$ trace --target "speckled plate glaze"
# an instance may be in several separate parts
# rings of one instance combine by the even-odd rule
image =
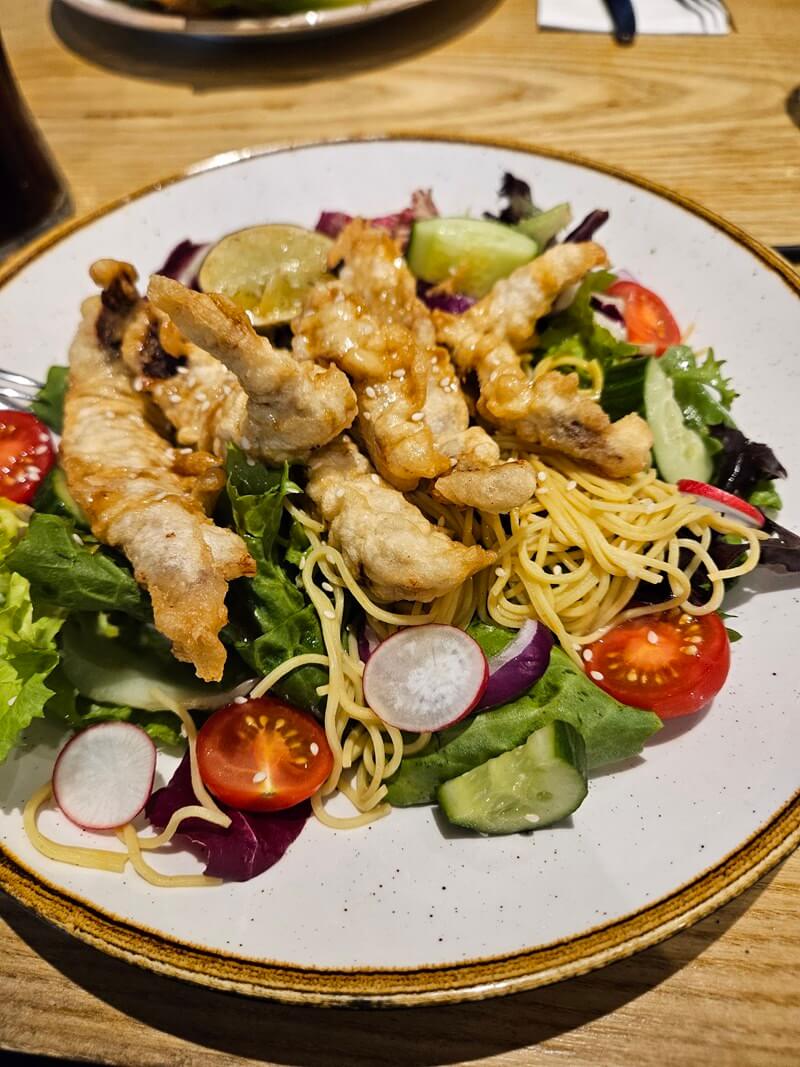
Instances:
[[[434,1003],[498,995],[569,977],[630,954],[688,925],[735,895],[795,846],[800,838],[797,749],[796,583],[763,576],[741,583],[727,605],[745,639],[734,648],[732,673],[725,691],[706,714],[668,728],[639,761],[593,778],[588,799],[569,824],[523,836],[489,839],[456,834],[440,825],[431,809],[404,810],[365,830],[336,833],[312,822],[279,865],[254,882],[208,890],[156,890],[140,881],[60,865],[38,856],[25,839],[19,810],[33,789],[48,778],[58,737],[38,728],[0,770],[0,885],[41,915],[98,947],[145,967],[208,985],[286,1001],[381,1006]],[[770,441],[795,477],[786,487],[786,523],[800,526],[800,448],[796,431],[800,362],[798,279],[779,258],[715,216],[647,182],[572,158],[506,145],[407,138],[277,149],[214,160],[63,229],[6,273],[0,293],[0,365],[36,374],[65,356],[82,298],[92,290],[86,274],[90,261],[106,255],[132,260],[144,275],[158,267],[173,244],[186,237],[206,241],[248,224],[271,220],[313,225],[321,207],[377,215],[404,205],[414,187],[431,187],[443,213],[479,212],[494,206],[501,175],[507,169],[532,182],[541,204],[570,200],[578,217],[598,206],[612,211],[602,237],[614,262],[663,294],[682,324],[694,323],[696,344],[712,344],[726,359],[741,393],[736,416],[751,436]],[[82,837],[55,813],[46,813],[43,827],[72,841]],[[197,869],[191,857],[178,854],[161,858],[164,871]],[[175,760],[161,756],[158,775],[167,777]]]
[[[123,0],[64,0],[68,5],[95,18],[129,28],[157,33],[216,39],[256,39],[298,37],[344,29],[379,19],[433,1],[429,0],[369,0],[338,8],[312,9],[294,14],[246,17],[192,18],[152,8],[144,8],[130,4]]]

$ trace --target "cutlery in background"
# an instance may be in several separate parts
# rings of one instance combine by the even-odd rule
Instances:
[[[621,44],[631,44],[636,36],[636,19],[631,0],[604,0],[612,20],[614,28],[614,36],[616,41]]]

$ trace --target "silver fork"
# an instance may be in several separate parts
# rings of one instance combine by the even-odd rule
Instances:
[[[0,399],[9,407],[22,411],[27,410],[35,396],[44,384],[26,375],[6,370],[0,368]]]
[[[682,7],[697,17],[704,32],[710,30],[725,30],[729,25],[729,14],[723,0],[676,0]]]

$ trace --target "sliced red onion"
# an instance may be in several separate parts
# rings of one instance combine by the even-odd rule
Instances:
[[[622,309],[625,303],[618,298],[610,297],[603,293],[591,295],[590,304],[594,312],[595,321],[607,330],[619,341],[627,341],[627,330]]]
[[[591,240],[597,231],[609,218],[609,212],[604,210],[594,210],[587,215],[565,238],[563,243],[572,243],[583,242]]]
[[[429,308],[441,310],[453,314],[462,314],[475,304],[474,299],[460,293],[434,292],[435,286],[420,280],[417,284],[418,295]]]
[[[483,710],[507,703],[522,695],[542,676],[548,667],[553,641],[552,633],[539,622],[527,619],[514,639],[499,653],[489,659],[489,683],[475,710]]]
[[[437,217],[439,213],[433,200],[430,190],[419,189],[412,193],[410,205],[401,211],[369,219],[373,226],[386,229],[404,248],[408,241],[413,223],[418,220]],[[325,212],[321,213],[315,228],[319,232],[335,239],[355,216],[342,212]]]
[[[375,649],[380,643],[380,638],[365,620],[359,628],[357,634],[357,644],[359,655],[362,663],[366,664]]]
[[[187,239],[179,243],[169,254],[164,264],[157,273],[175,280],[192,289],[199,289],[198,273],[203,260],[211,247],[210,243],[197,244]]]

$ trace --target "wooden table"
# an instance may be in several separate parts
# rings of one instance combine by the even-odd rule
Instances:
[[[726,38],[649,38],[622,50],[603,37],[536,33],[532,0],[445,0],[362,31],[305,44],[251,45],[220,50],[205,44],[168,45],[105,28],[45,0],[0,0],[0,26],[24,91],[68,177],[80,212],[209,155],[244,145],[411,130],[505,136],[572,150],[646,174],[707,204],[770,243],[800,243],[800,132],[790,122],[785,101],[799,79],[800,7],[795,0],[732,1],[738,33]],[[593,975],[508,1000],[448,1009],[372,1014],[302,1010],[240,1000],[162,980],[102,956],[40,923],[7,899],[0,903],[0,1047],[118,1064],[232,1064],[250,1060],[277,1064],[364,1067],[466,1063],[480,1059],[488,1067],[560,1060],[575,1064],[779,1065],[797,1062],[797,1022],[800,1015],[800,853],[712,918],[661,946]]]

